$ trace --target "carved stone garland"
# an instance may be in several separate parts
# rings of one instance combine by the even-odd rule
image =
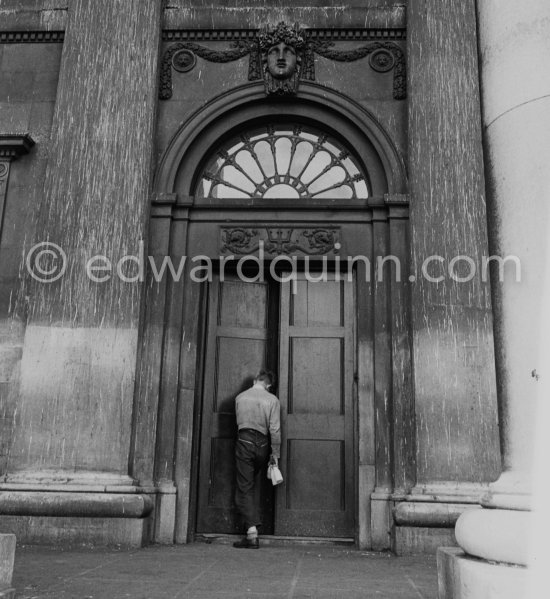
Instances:
[[[230,253],[234,255],[252,255],[262,249],[266,255],[287,255],[298,252],[304,255],[318,256],[338,254],[341,247],[338,237],[339,227],[298,228],[294,227],[266,227],[258,228],[236,227],[222,227],[220,231],[221,235],[221,240],[220,248],[222,253]]]
[[[406,99],[406,65],[404,53],[395,42],[370,42],[352,50],[335,50],[333,41],[310,40],[306,30],[293,29],[281,22],[274,31],[265,29],[257,33],[253,40],[239,40],[232,43],[229,50],[217,51],[192,42],[182,42],[174,44],[165,51],[161,64],[160,99],[167,100],[172,97],[172,69],[181,72],[186,72],[192,69],[196,61],[194,54],[209,62],[224,63],[235,61],[249,56],[248,81],[264,80],[266,87],[266,93],[293,94],[297,92],[299,80],[315,81],[315,54],[339,62],[352,62],[369,56],[369,66],[377,72],[387,72],[393,69],[394,73],[393,86],[393,97],[397,100]],[[293,47],[297,56],[297,65],[293,76],[295,80],[289,84],[277,86],[275,90],[266,65],[266,41],[269,37],[275,45],[278,40]]]

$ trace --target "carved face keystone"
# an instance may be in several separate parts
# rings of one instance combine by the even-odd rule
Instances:
[[[269,48],[267,55],[267,67],[271,75],[277,79],[286,79],[292,76],[296,68],[297,61],[295,48],[283,42],[281,42]]]

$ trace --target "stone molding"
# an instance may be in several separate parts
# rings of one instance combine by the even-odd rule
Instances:
[[[88,517],[145,518],[153,511],[154,502],[151,496],[143,494],[89,493],[77,492],[3,491],[0,497],[0,515],[64,517]]]
[[[406,29],[402,28],[392,29],[375,29],[371,28],[361,29],[356,28],[326,29],[308,29],[310,39],[337,41],[354,41],[393,40],[397,41],[406,39]],[[259,29],[226,29],[206,30],[202,29],[184,30],[171,30],[165,29],[162,35],[164,42],[188,41],[217,42],[223,41],[252,40],[258,34]]]
[[[35,144],[34,140],[30,136],[29,134],[0,134],[0,160],[13,160],[28,153]]]
[[[448,481],[439,481],[436,482],[417,484],[406,497],[407,501],[424,502],[474,504],[479,505],[489,489],[489,483],[475,483]]]
[[[492,562],[496,562],[527,566],[534,557],[531,550],[529,531],[533,530],[536,516],[533,512],[493,509],[481,509],[479,510],[467,510],[459,518],[456,524],[455,533],[458,544],[469,555]]]
[[[410,198],[409,194],[384,194],[384,203],[389,206],[408,206],[410,202]]]
[[[310,30],[311,39],[338,41],[371,41],[375,40],[398,41],[406,39],[406,29],[402,28],[388,29],[375,29],[371,28],[363,29],[352,28],[332,29],[314,29]],[[259,30],[253,29],[221,29],[213,30],[199,29],[193,30],[167,29],[162,32],[162,39],[166,42],[196,41],[209,42],[248,40],[253,39]],[[0,31],[0,43],[8,44],[15,43],[64,43],[65,31],[55,31],[37,30],[35,31]]]
[[[63,43],[65,35],[64,31],[2,31],[0,34],[0,44],[39,43]]]
[[[0,236],[2,231],[4,211],[6,200],[11,166],[11,162],[28,153],[35,144],[34,140],[27,134],[0,134]]]
[[[472,506],[471,504],[455,503],[441,503],[421,502],[403,501],[398,503],[393,509],[393,515],[395,523],[399,526],[446,527],[450,528],[454,527],[459,517],[468,509],[475,509],[480,510],[480,506]]]

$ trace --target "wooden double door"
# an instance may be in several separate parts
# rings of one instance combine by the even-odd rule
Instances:
[[[354,351],[353,326],[354,317],[353,284],[346,280],[308,281],[304,275],[288,283],[264,282],[246,282],[226,275],[223,281],[215,280],[210,284],[203,380],[196,533],[242,533],[234,506],[234,447],[237,432],[234,407],[236,394],[251,386],[254,374],[265,366],[278,374],[276,393],[280,400],[282,437],[280,466],[285,482],[274,489],[263,472],[258,490],[263,522],[261,533],[284,536],[349,538],[355,535]]]

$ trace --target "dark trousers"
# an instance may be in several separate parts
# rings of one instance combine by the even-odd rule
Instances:
[[[236,465],[236,481],[235,504],[244,524],[246,530],[252,526],[258,526],[261,522],[259,510],[256,500],[256,482],[261,471],[267,463],[269,455],[269,441],[267,436],[252,429],[240,429],[235,451]]]

